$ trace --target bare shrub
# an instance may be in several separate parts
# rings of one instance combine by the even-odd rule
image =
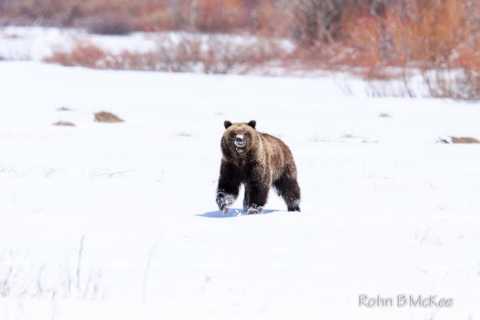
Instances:
[[[207,37],[206,39],[196,38],[184,39],[177,43],[167,38],[158,42],[156,50],[150,53],[142,54],[125,53],[121,54],[116,64],[112,65],[113,69],[126,68],[141,70],[152,70],[174,72],[198,72],[210,74],[222,74],[235,73],[240,74],[247,73],[252,70],[273,61],[281,59],[285,53],[279,46],[272,41],[262,41],[249,44],[239,44],[227,40],[223,40],[213,37]]]
[[[300,0],[293,3],[293,8],[295,23],[294,38],[303,46],[311,46],[315,44],[319,41],[326,42],[324,41],[330,42],[338,35],[340,18],[342,13],[341,10],[340,1],[334,0]]]
[[[376,10],[372,10],[372,6],[375,1],[359,1],[357,5],[345,0],[342,6],[335,5],[339,0],[322,1],[318,0],[304,0],[316,10],[304,10],[310,15],[316,15],[316,19],[310,17],[310,24],[318,28],[321,23],[326,24],[329,19],[317,17],[323,11],[325,15],[330,10],[338,12],[335,24],[341,35],[331,44],[318,42],[320,32],[314,30],[310,47],[298,47],[302,54],[311,60],[322,60],[324,64],[332,64],[336,66],[357,66],[382,68],[386,66],[422,65],[427,66],[442,66],[455,60],[459,61],[468,55],[470,60],[479,51],[470,49],[479,34],[478,25],[472,17],[472,12],[468,1],[458,0],[404,0],[388,5],[384,4]],[[299,21],[296,26],[308,25],[308,23]],[[336,37],[327,35],[328,40]]]
[[[73,48],[70,52],[64,52],[58,51],[52,54],[52,56],[46,58],[45,61],[47,62],[60,64],[66,66],[82,66],[90,68],[97,68],[99,63],[105,59],[106,59],[107,55],[102,49],[92,43],[88,42],[77,42]]]
[[[402,19],[400,13],[395,11],[389,13],[385,22],[386,30],[389,34],[396,54],[398,58],[407,62],[417,61],[438,66],[450,61],[456,49],[465,42],[472,30],[472,26],[468,22],[468,7],[466,1],[450,0],[439,1],[433,0],[414,0],[415,7],[411,11],[409,17]]]
[[[71,52],[57,52],[45,60],[48,62],[57,63],[67,66],[83,66],[91,68],[123,70],[134,70],[180,72],[198,72],[210,74],[225,74],[230,73],[243,74],[275,62],[283,60],[287,54],[286,50],[274,41],[266,40],[253,41],[248,43],[232,41],[228,39],[209,37],[185,37],[179,41],[175,41],[169,37],[163,37],[157,41],[157,46],[155,50],[145,53],[136,53],[127,51],[117,54],[109,53],[90,43],[78,43]]]
[[[364,16],[368,15],[378,17],[384,17],[388,3],[390,6],[393,1],[389,0],[297,0],[291,2],[290,6],[294,16],[292,26],[294,30],[294,37],[302,46],[309,46],[328,43],[339,40],[349,35],[349,30],[344,28],[345,21],[351,18],[353,12],[355,16]]]
[[[471,100],[480,100],[480,21],[478,17],[480,6],[474,2],[461,0],[419,0],[383,1],[383,5],[372,11],[368,1],[359,1],[363,6],[348,5],[349,1],[340,1],[344,4],[339,7],[336,0],[327,1],[305,0],[308,9],[304,10],[304,19],[308,18],[310,22],[297,21],[297,26],[312,26],[310,41],[298,47],[292,58],[297,60],[302,67],[308,69],[317,68],[349,71],[375,84],[370,86],[369,94],[375,96],[418,96],[411,88],[407,70],[419,70],[427,91],[427,95],[432,97]],[[326,20],[317,16],[322,12],[327,13],[329,9],[341,12],[338,24],[340,37],[327,36],[327,41],[321,39],[322,32],[316,29],[325,29]],[[387,88],[379,80],[392,81],[394,85]],[[390,73],[392,68],[405,71]]]
[[[480,74],[478,71],[470,69],[440,69],[436,70],[428,70],[423,72],[422,75],[424,82],[428,90],[429,96],[437,98],[448,98],[460,100],[480,100]]]
[[[389,97],[408,98],[414,98],[418,96],[418,94],[409,88],[408,84],[399,80],[398,78],[394,80],[367,80],[367,86],[365,90],[367,96],[377,98]],[[385,114],[380,114],[379,117],[389,117]]]

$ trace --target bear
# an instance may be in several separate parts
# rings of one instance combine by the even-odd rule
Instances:
[[[269,191],[273,187],[286,203],[288,211],[300,211],[300,189],[297,179],[297,170],[292,153],[287,145],[280,139],[266,133],[262,133],[256,130],[256,121],[253,120],[247,123],[233,123],[227,120],[224,124],[225,130],[221,140],[222,159],[216,197],[216,201],[220,211],[226,213],[238,196],[240,187],[243,183],[245,191],[243,206],[244,212],[248,214],[261,213],[267,201]]]

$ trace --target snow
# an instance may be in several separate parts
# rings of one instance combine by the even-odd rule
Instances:
[[[184,319],[194,317],[200,319],[479,319],[480,276],[479,229],[480,148],[475,145],[447,145],[437,143],[439,136],[480,136],[478,105],[429,99],[368,98],[361,82],[349,79],[353,94],[345,94],[335,75],[319,78],[281,78],[100,71],[55,66],[32,62],[1,62],[0,66],[2,97],[0,112],[0,209],[2,229],[0,235],[0,319]],[[233,210],[226,216],[216,210],[215,191],[221,154],[219,144],[225,118],[234,121],[257,120],[257,129],[279,136],[289,144],[298,163],[303,213],[287,213],[283,202],[272,191],[266,214],[247,216]],[[364,308],[357,306],[360,294],[391,296],[399,294],[436,295],[454,298],[453,308]],[[94,123],[93,112],[111,111],[126,121],[120,124]],[[51,126],[59,120],[74,122],[76,127]],[[241,208],[241,198],[237,200],[234,208]],[[58,111],[63,106],[71,111]]]

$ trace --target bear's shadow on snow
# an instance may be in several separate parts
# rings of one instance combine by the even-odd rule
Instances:
[[[256,216],[254,215],[247,215],[245,212],[244,214],[243,209],[230,208],[227,214],[222,211],[215,211],[207,212],[202,214],[198,214],[197,216],[205,218],[233,218],[238,217],[243,215],[248,216]],[[281,210],[264,209],[260,215],[268,214],[278,212]]]

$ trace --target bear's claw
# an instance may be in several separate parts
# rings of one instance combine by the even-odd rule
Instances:
[[[258,214],[262,213],[263,208],[259,206],[260,207],[252,207],[248,208],[247,213],[249,215],[254,214]]]

